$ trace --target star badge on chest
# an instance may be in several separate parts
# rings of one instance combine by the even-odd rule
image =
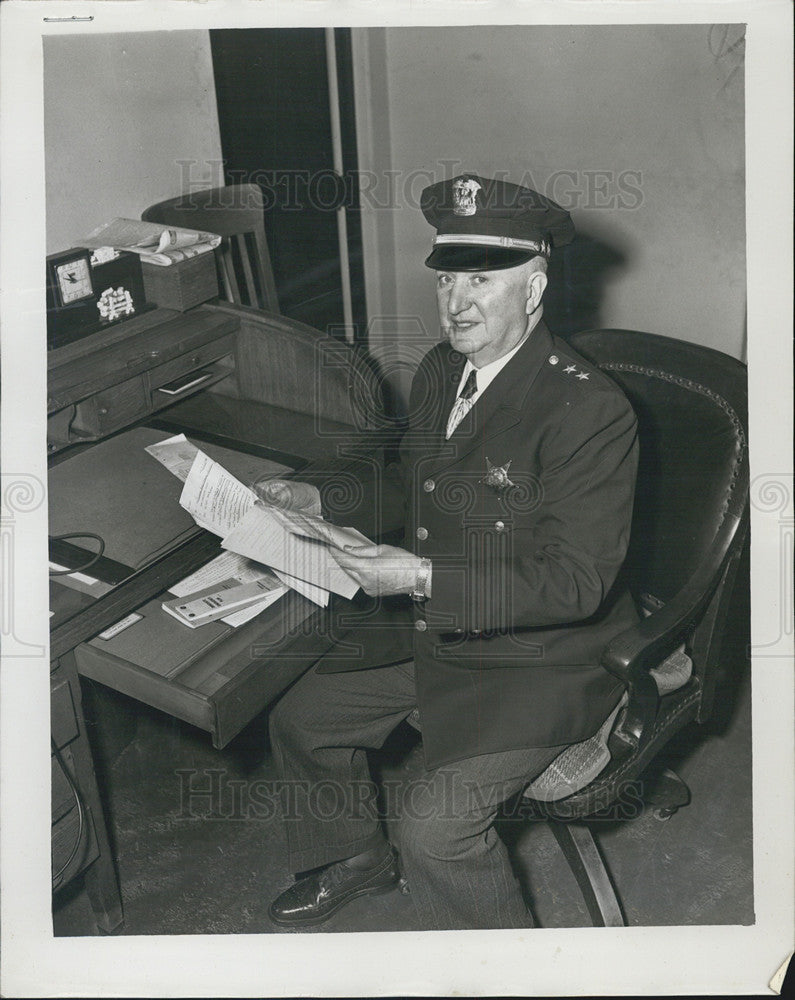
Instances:
[[[508,473],[512,460],[508,460],[504,466],[496,466],[486,456],[487,474],[479,481],[491,487],[499,492],[515,485],[509,478]]]

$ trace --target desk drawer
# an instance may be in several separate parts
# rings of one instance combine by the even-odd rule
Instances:
[[[181,376],[201,368],[226,356],[230,357],[230,368],[235,346],[235,336],[228,336],[202,346],[190,352],[152,369],[149,373],[149,386],[154,390]]]
[[[143,375],[120,383],[81,402],[77,406],[72,428],[76,433],[88,436],[103,436],[145,417],[150,411],[150,402]]]
[[[222,748],[333,645],[331,630],[322,626],[327,613],[292,590],[252,620],[236,629],[221,622],[212,622],[192,631],[161,610],[162,601],[171,595],[165,594],[137,608],[141,619],[109,640],[96,638],[75,648],[75,659],[80,674],[210,732],[216,748]]]

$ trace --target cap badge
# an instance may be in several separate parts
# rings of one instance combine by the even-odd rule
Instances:
[[[496,466],[492,464],[488,457],[486,457],[487,473],[485,477],[479,480],[499,492],[515,485],[508,476],[508,472],[513,460],[508,460],[504,466]]]
[[[476,198],[477,193],[482,187],[478,182],[470,178],[458,178],[453,182],[454,214],[461,216],[472,216],[477,212]]]

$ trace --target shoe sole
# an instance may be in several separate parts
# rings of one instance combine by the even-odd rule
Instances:
[[[269,906],[268,915],[270,920],[279,926],[298,927],[318,925],[324,922],[349,903],[361,896],[386,894],[398,887],[399,879],[396,878],[394,882],[384,885],[362,888],[352,893],[345,899],[339,902],[331,909],[318,916],[293,919],[286,919],[276,916]]]

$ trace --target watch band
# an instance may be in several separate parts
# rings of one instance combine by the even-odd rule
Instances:
[[[430,559],[422,559],[418,568],[416,577],[414,590],[409,593],[412,600],[419,602],[426,600],[428,596],[426,590],[427,585],[431,570],[432,564]]]

